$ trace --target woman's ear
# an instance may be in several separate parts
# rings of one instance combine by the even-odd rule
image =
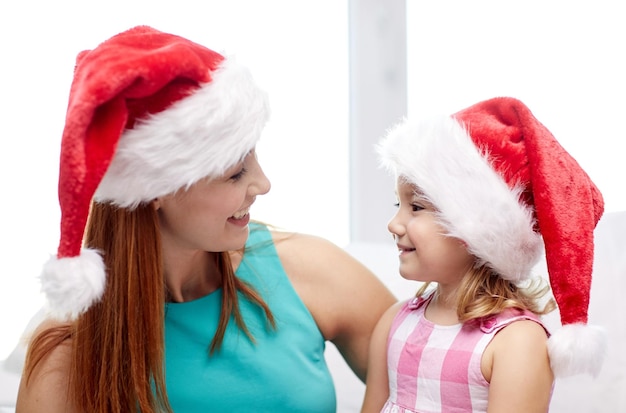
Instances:
[[[156,198],[151,201],[151,204],[154,210],[157,211],[159,210],[161,206],[160,203],[160,198]]]

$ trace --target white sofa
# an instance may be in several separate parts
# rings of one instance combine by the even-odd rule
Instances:
[[[591,323],[606,327],[609,337],[608,357],[599,376],[595,378],[580,376],[557,380],[550,413],[626,413],[626,352],[621,351],[626,344],[626,211],[604,215],[596,230],[596,247],[594,276],[589,314]],[[399,299],[408,298],[416,289],[416,284],[402,279],[397,273],[397,253],[391,244],[378,245],[372,244],[352,244],[345,249],[361,261],[383,280]],[[329,344],[325,353],[337,388],[338,413],[358,413],[364,392],[364,386],[349,369],[335,348]],[[0,413],[13,413],[25,349],[22,343],[16,343],[15,349],[7,359],[0,362]],[[547,325],[555,329],[559,327],[558,314],[554,313],[546,318]],[[36,314],[24,331],[29,331],[35,326],[41,314]],[[544,264],[540,264],[536,270],[545,273]]]

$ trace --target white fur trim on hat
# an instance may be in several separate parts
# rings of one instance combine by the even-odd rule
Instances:
[[[254,148],[269,117],[269,106],[266,93],[258,88],[246,68],[228,58],[223,61],[218,69],[213,72],[211,81],[203,85],[191,95],[176,102],[167,109],[152,116],[124,133],[120,138],[116,152],[106,173],[99,185],[94,198],[100,202],[111,202],[121,207],[133,207],[190,186],[202,178],[221,176],[226,170],[242,160],[248,152]]]
[[[54,255],[44,266],[41,281],[42,290],[46,295],[48,302],[48,310],[53,317],[61,320],[74,319],[80,314],[87,310],[90,306],[102,296],[105,286],[106,276],[102,256],[94,249],[82,249],[81,254],[75,257],[58,258]]]
[[[601,327],[577,323],[564,325],[550,337],[547,344],[551,366],[556,377],[565,377],[583,373],[588,373],[595,377],[599,374],[607,351],[608,341],[605,330]]]
[[[469,251],[479,259],[478,265],[485,264],[494,269],[502,277],[515,283],[528,279],[531,270],[541,257],[543,246],[542,237],[533,230],[534,222],[532,211],[520,198],[522,189],[518,187],[511,188],[489,162],[489,154],[481,153],[464,127],[456,120],[448,115],[416,122],[404,121],[391,130],[378,147],[382,164],[399,177],[403,177],[423,191],[423,195],[437,208],[441,222],[450,235],[467,243]]]

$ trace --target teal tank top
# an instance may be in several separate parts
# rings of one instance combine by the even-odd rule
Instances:
[[[333,382],[324,357],[325,341],[312,316],[295,291],[282,266],[267,228],[258,224],[251,224],[249,237],[243,259],[236,272],[238,277],[252,285],[262,296],[274,315],[277,326],[274,331],[267,323],[263,312],[240,295],[240,308],[247,326],[255,340],[253,344],[237,326],[232,318],[229,322],[221,349],[209,357],[209,345],[216,331],[222,299],[221,289],[199,299],[183,303],[168,303],[166,307],[165,326],[165,368],[167,392],[171,406],[176,413],[213,412],[284,412],[319,413],[336,411],[336,397]]]

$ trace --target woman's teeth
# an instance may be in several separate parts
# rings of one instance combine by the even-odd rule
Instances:
[[[233,215],[233,218],[238,219],[240,219],[246,216],[249,212],[249,208],[245,208],[247,209],[238,212]]]

